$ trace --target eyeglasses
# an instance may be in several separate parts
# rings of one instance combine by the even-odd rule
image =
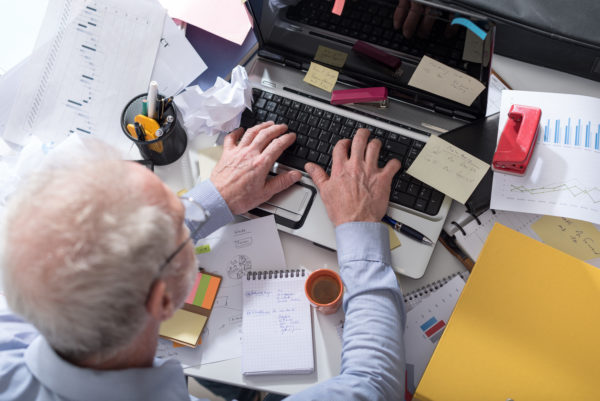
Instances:
[[[185,208],[185,214],[184,221],[190,232],[188,238],[184,241],[168,256],[159,269],[157,275],[160,275],[166,267],[186,245],[189,241],[193,239],[200,229],[206,222],[210,214],[198,203],[191,198],[187,197],[179,197]]]

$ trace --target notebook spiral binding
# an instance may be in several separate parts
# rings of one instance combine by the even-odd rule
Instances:
[[[456,276],[459,275],[466,281],[469,275],[468,271],[457,272],[440,279],[409,292],[404,295],[404,303],[408,306],[412,306],[420,302],[421,298],[425,298],[442,287],[443,286]]]
[[[283,269],[281,270],[257,271],[247,273],[247,280],[253,280],[272,279],[294,277],[306,277],[305,269]]]

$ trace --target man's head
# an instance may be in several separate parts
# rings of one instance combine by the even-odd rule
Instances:
[[[51,169],[32,175],[11,198],[7,210],[3,260],[5,293],[11,308],[33,323],[57,352],[75,362],[92,359],[99,362],[110,358],[133,343],[143,330],[168,316],[182,304],[192,282],[195,264],[191,245],[186,246],[159,275],[158,270],[169,254],[187,238],[188,232],[183,224],[184,210],[180,201],[153,173],[138,164],[116,160],[104,161],[89,161],[66,167]],[[152,297],[158,287],[165,291],[158,297]]]

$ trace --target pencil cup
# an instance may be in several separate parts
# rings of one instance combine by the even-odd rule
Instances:
[[[136,144],[143,158],[150,161],[156,165],[166,165],[174,162],[180,158],[186,150],[187,142],[187,135],[185,130],[182,125],[182,117],[174,102],[170,101],[162,110],[158,112],[159,118],[155,121],[145,117],[145,104],[144,100],[148,94],[142,94],[132,99],[125,107],[121,116],[121,126],[123,131],[128,138]],[[143,116],[145,118],[144,122],[149,121],[150,124],[144,125],[144,129],[147,134],[140,138],[136,131],[132,128],[135,123],[140,121]],[[165,99],[159,95],[159,100]]]
[[[308,299],[311,304],[318,311],[324,314],[331,314],[336,312],[342,303],[343,285],[341,278],[335,271],[328,269],[318,269],[311,273],[308,277],[305,283],[305,292]]]

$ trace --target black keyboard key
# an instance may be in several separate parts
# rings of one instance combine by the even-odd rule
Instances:
[[[310,128],[307,124],[301,123],[298,128],[297,131],[299,133],[304,135],[308,135]]]
[[[318,139],[317,139],[310,137],[309,137],[306,144],[307,147],[313,150],[316,150],[319,143]]]
[[[391,196],[390,199],[394,202],[406,207],[413,208],[414,204],[416,200],[416,196],[413,196],[402,192],[394,191]]]
[[[300,123],[297,121],[290,121],[288,125],[288,130],[291,132],[296,132],[298,128]]]
[[[284,104],[280,104],[276,109],[275,112],[280,115],[285,115],[287,113],[288,109],[288,107],[283,105]]]
[[[304,159],[307,157],[309,150],[307,147],[301,147],[303,146],[299,147],[295,153],[295,155]]]
[[[307,142],[308,138],[308,137],[304,135],[298,134],[296,138],[296,143],[300,145],[305,146]]]
[[[319,120],[318,127],[323,130],[328,130],[330,126],[330,120],[323,118],[322,118]]]
[[[329,155],[325,154],[320,154],[318,159],[317,163],[324,167],[328,165],[331,159],[331,158]]]
[[[312,162],[317,162],[319,155],[319,154],[317,151],[313,150],[309,150],[309,151],[307,159]]]
[[[354,132],[354,128],[344,125],[341,129],[340,131],[340,135],[343,137],[344,137],[348,138],[352,136]]]
[[[275,113],[271,112],[266,117],[266,121],[276,121],[278,117],[279,116]]]
[[[386,140],[383,148],[388,151],[402,156],[402,158],[407,154],[408,148],[407,146],[390,140]]]
[[[425,212],[426,209],[428,204],[427,200],[421,198],[417,198],[417,200],[414,205],[414,209],[421,212]]]
[[[330,132],[333,134],[337,134],[339,133],[341,128],[341,124],[336,122],[332,122],[329,128],[329,132]]]
[[[296,102],[298,101],[293,101],[291,105],[291,107],[292,109],[300,111],[302,108],[302,103]]]
[[[289,121],[289,119],[282,116],[278,116],[276,120],[275,121],[276,124],[285,124],[287,125]]]
[[[307,123],[308,124],[313,127],[317,127],[318,126],[319,118],[316,116],[312,115],[310,116],[309,117]]]
[[[269,100],[273,99],[273,94],[269,92],[263,92],[262,94],[262,98]]]
[[[421,185],[417,183],[413,182],[408,185],[406,192],[411,195],[416,196],[420,193],[421,187]]]
[[[297,120],[303,123],[305,123],[308,121],[309,115],[308,113],[304,112],[299,112],[297,118]]]
[[[437,191],[434,191],[434,193],[429,201],[426,209],[425,212],[430,215],[435,215],[438,213],[444,198],[444,195]]]
[[[321,131],[319,128],[315,127],[311,127],[308,133],[308,137],[309,136],[313,138],[319,138]]]
[[[267,115],[267,111],[265,110],[257,110],[255,117],[256,117],[257,122],[262,122],[266,121]]]
[[[263,98],[261,98],[256,101],[255,106],[257,108],[264,108],[267,102],[267,100]]]
[[[276,102],[272,101],[268,101],[265,106],[265,109],[270,112],[275,112],[275,109],[276,111],[278,105]]]
[[[321,141],[319,141],[318,145],[316,150],[321,153],[327,153],[327,152],[329,148],[329,143]]]
[[[285,153],[279,157],[278,162],[287,166],[301,170],[304,170],[304,166],[306,162],[305,158],[288,154],[289,153]],[[305,151],[308,153],[308,150]]]

